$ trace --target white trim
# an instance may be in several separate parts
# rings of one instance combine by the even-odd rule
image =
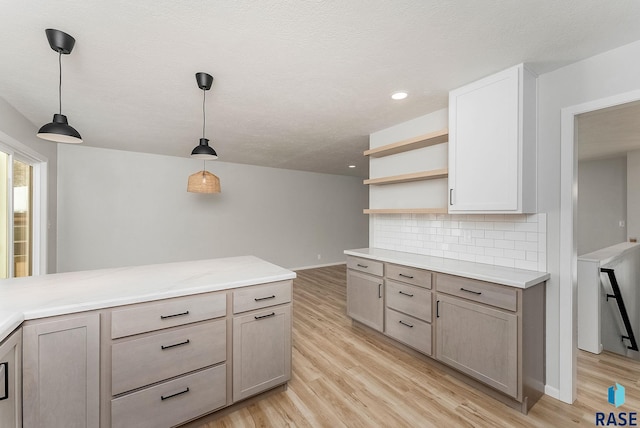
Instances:
[[[339,262],[323,264],[307,266],[302,267],[290,268],[290,270],[294,271],[311,269],[325,267],[340,265],[344,265],[347,263],[343,261],[344,262]]]
[[[560,215],[560,246],[559,297],[559,378],[558,389],[546,386],[544,392],[553,397],[557,390],[557,398],[568,403],[573,403],[577,396],[577,284],[576,218],[577,208],[577,162],[574,126],[575,116],[584,113],[605,108],[640,100],[640,90],[637,90],[564,108],[561,111],[561,134]]]
[[[556,388],[552,387],[548,385],[545,385],[544,393],[547,395],[551,396],[552,398],[559,399],[560,393],[560,391]]]

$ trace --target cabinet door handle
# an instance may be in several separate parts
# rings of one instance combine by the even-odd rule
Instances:
[[[368,268],[368,265],[363,265],[358,263],[357,266],[363,268]]]
[[[410,294],[402,291],[398,291],[400,292],[398,293],[409,297],[413,297],[414,295],[415,294]]]
[[[258,320],[275,316],[276,315],[275,312],[273,312],[271,313],[266,315],[260,316],[254,316],[255,320]]]
[[[452,187],[449,191],[450,195],[449,194],[449,199],[450,205],[453,205],[453,189]]]
[[[412,279],[415,277],[413,276],[407,275],[400,273],[399,276],[402,277],[410,279]]]
[[[439,301],[436,301],[436,318],[439,318]]]
[[[190,343],[190,341],[188,338],[187,340],[182,342],[170,345],[161,345],[161,349],[164,350],[177,347],[180,346],[182,346]]]
[[[3,386],[2,384],[0,387],[4,388],[3,389],[3,391],[0,395],[0,400],[4,400],[9,398],[9,374],[8,370],[9,370],[8,362],[3,362],[5,363],[0,363],[0,378],[4,378]]]
[[[273,299],[277,296],[273,295],[271,295],[271,296],[259,298],[254,298],[254,299],[256,302],[266,300]]]
[[[190,390],[188,386],[185,390],[179,392],[166,396],[161,395],[161,399],[162,401],[178,396],[189,392]]]
[[[190,313],[187,309],[187,311],[170,315],[161,315],[160,317],[162,320],[167,319],[168,319],[180,316],[188,315]]]
[[[410,328],[413,328],[414,326],[410,324],[406,323],[401,320],[400,319],[399,323]]]
[[[382,295],[381,290],[382,284],[378,284],[378,297],[381,298],[382,298]]]
[[[460,290],[466,292],[471,293],[477,295],[481,295],[482,293],[483,292],[478,292],[471,290],[466,289],[462,287],[461,286]]]

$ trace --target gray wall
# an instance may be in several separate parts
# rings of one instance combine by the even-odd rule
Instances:
[[[222,193],[211,195],[187,193],[187,176],[202,169],[202,162],[191,159],[67,145],[61,145],[59,149],[58,194],[58,268],[59,272],[251,254],[288,268],[304,267],[345,261],[342,250],[368,246],[368,219],[361,211],[368,206],[368,190],[360,178],[294,171],[220,162],[207,162],[207,170],[217,175],[221,181]]]
[[[634,238],[640,241],[640,149],[627,153],[627,236],[629,239]]]
[[[583,161],[578,163],[578,194],[577,217],[578,222],[577,237],[577,254],[581,255],[625,241],[627,237],[627,228],[618,226],[620,221],[626,221],[627,215],[627,160],[625,156],[615,158]]]
[[[57,239],[56,235],[57,213],[57,143],[41,140],[35,136],[39,128],[30,122],[18,111],[0,97],[0,140],[9,145],[22,144],[46,158],[48,171],[47,182],[47,200],[48,222],[47,239],[47,273],[56,273],[56,253]]]

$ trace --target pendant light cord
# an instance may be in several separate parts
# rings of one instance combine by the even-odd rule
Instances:
[[[61,58],[62,52],[61,50],[57,51],[59,52],[59,108],[60,114],[62,114],[61,107],[61,93],[62,77]]]
[[[203,89],[203,138],[205,138],[205,129],[206,119],[205,108],[206,90]]]

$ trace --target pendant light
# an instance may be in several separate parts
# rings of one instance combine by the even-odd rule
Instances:
[[[203,136],[200,140],[199,145],[194,148],[191,154],[192,157],[207,160],[214,160],[218,158],[217,154],[213,148],[209,146],[209,140],[205,138],[205,124],[206,122],[205,109],[206,91],[210,90],[213,80],[213,76],[203,72],[198,72],[196,76],[198,87],[203,90]]]
[[[206,73],[200,72],[196,74],[196,80],[199,88],[203,90],[203,135],[198,146],[193,149],[191,156],[198,159],[203,159],[203,170],[195,173],[189,176],[188,181],[187,191],[195,193],[221,193],[220,181],[218,177],[206,170],[206,160],[216,160],[218,157],[214,149],[208,145],[209,140],[205,138],[205,126],[206,120],[205,109],[206,91],[210,90],[213,81],[213,77]]]
[[[64,143],[82,143],[82,138],[78,132],[68,124],[66,116],[62,114],[61,101],[62,72],[61,61],[62,54],[67,55],[71,53],[75,43],[75,39],[68,34],[56,29],[46,29],[45,31],[50,46],[54,51],[58,52],[59,60],[59,113],[54,114],[52,122],[41,127],[37,134],[38,137],[50,141]]]

